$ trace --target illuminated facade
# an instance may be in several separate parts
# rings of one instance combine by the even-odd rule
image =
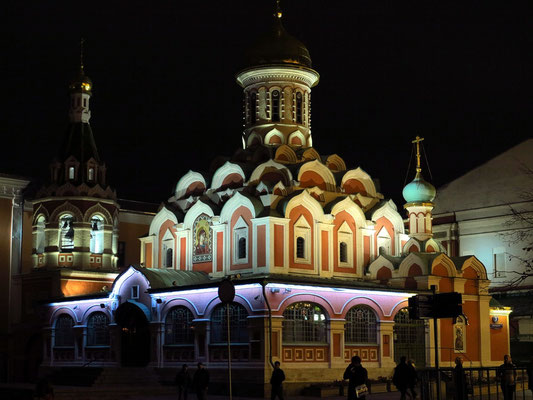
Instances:
[[[236,299],[231,305],[231,360],[239,378],[238,390],[261,394],[260,386],[268,393],[272,361],[280,360],[287,376],[286,389],[292,393],[316,381],[329,382],[339,379],[351,356],[359,355],[372,378],[391,375],[396,361],[404,354],[421,366],[434,364],[432,325],[408,319],[407,298],[436,284],[439,292],[457,291],[463,294],[465,315],[456,321],[440,320],[440,362],[448,366],[460,354],[474,366],[497,366],[509,348],[508,309],[491,307],[486,269],[474,256],[449,258],[432,237],[431,214],[435,189],[421,177],[420,163],[414,180],[404,191],[411,229],[410,236],[404,232],[404,222],[395,204],[378,192],[372,178],[361,167],[348,169],[344,160],[336,154],[323,156],[313,146],[310,127],[311,87],[317,84],[319,74],[312,69],[308,49],[284,30],[278,12],[271,31],[248,54],[248,66],[236,76],[244,91],[245,124],[242,149],[209,176],[191,170],[177,182],[174,195],[162,205],[150,224],[149,234],[141,238],[141,266],[132,266],[117,277],[110,292],[55,302],[48,306],[45,366],[83,365],[89,361],[106,366],[134,365],[167,368],[172,371],[185,362],[204,361],[212,372],[213,386],[226,382],[227,349],[226,312],[216,293],[221,279],[231,278],[236,288]],[[500,321],[501,328],[491,329],[492,316]]]

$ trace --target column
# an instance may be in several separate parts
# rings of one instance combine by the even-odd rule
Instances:
[[[330,320],[330,340],[329,353],[330,367],[335,368],[342,368],[346,366],[344,359],[344,347],[345,339],[344,335],[346,319],[340,319],[338,320]]]
[[[394,320],[389,321],[380,321],[379,330],[379,336],[380,346],[379,351],[381,368],[395,368],[394,353]]]

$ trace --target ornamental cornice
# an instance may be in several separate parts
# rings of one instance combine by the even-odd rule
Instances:
[[[308,87],[313,87],[319,82],[319,74],[315,71],[311,69],[302,69],[282,67],[265,67],[261,68],[251,69],[240,72],[237,76],[237,81],[243,88],[258,83],[268,81],[286,81],[305,84]]]
[[[0,177],[0,197],[6,198],[10,198],[19,197],[23,189],[28,185],[30,181],[28,180],[17,179],[5,177]]]

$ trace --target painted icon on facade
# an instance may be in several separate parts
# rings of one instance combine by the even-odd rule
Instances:
[[[205,214],[200,214],[195,221],[193,225],[193,255],[192,259],[193,263],[206,262],[212,261],[212,238],[210,224],[210,217]]]

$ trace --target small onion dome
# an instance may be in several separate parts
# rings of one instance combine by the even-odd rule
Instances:
[[[432,202],[436,195],[436,190],[434,186],[430,183],[424,180],[420,172],[417,172],[414,180],[405,186],[403,190],[402,194],[407,203]]]
[[[93,85],[91,79],[85,75],[83,65],[74,79],[72,79],[69,85],[70,92],[76,92],[80,91],[86,93],[91,94],[92,87]]]
[[[311,58],[308,50],[303,43],[286,32],[282,24],[280,17],[275,16],[271,30],[260,38],[246,53],[245,66],[247,68],[266,65],[290,65],[311,68],[312,66]]]

